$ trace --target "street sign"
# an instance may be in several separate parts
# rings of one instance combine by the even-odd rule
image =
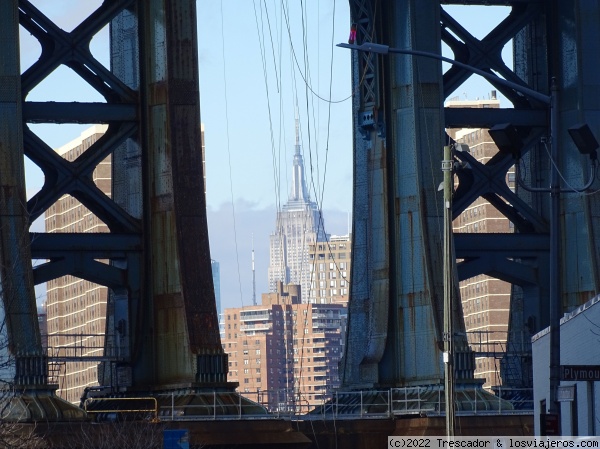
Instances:
[[[600,365],[560,365],[560,379],[567,381],[600,381]]]
[[[559,402],[569,402],[574,401],[575,397],[575,385],[570,385],[572,386],[559,386],[557,390],[557,399],[555,399]]]

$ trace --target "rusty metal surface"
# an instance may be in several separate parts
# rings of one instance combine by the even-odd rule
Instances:
[[[3,352],[9,350],[13,356],[29,358],[42,357],[41,342],[37,318],[29,242],[29,219],[27,211],[22,130],[22,106],[19,55],[18,26],[18,1],[5,1],[0,4],[0,180],[0,285],[3,309],[9,338],[8,348],[2,348]]]
[[[443,144],[442,70],[438,62],[398,56],[379,59],[373,55],[367,70],[359,55],[354,60],[354,82],[360,82],[364,73],[384,83],[372,87],[375,91],[362,92],[355,111],[353,258],[353,271],[349,312],[348,344],[344,364],[344,385],[350,387],[369,385],[397,386],[439,382],[443,377],[441,358],[442,290],[442,198],[437,191],[441,176],[440,166]],[[440,38],[440,17],[439,0],[414,2],[406,0],[380,5],[380,10],[375,13],[375,2],[357,1],[353,3],[353,22],[364,21],[358,29],[359,39],[380,42],[381,36],[360,29],[368,30],[368,11],[377,15],[375,29],[392,30],[384,41],[391,46],[438,53]],[[454,311],[456,322],[462,318],[458,306]],[[378,63],[381,67],[371,75],[371,71]]]
[[[156,356],[155,365],[159,381],[199,380],[192,368],[201,369],[200,360],[195,367],[191,361],[194,356],[209,354],[223,356],[218,329],[218,322],[211,271],[203,177],[196,39],[196,13],[194,1],[181,0],[173,2],[152,2],[146,11],[145,24],[153,24],[145,33],[145,50],[152,62],[146,72],[148,164],[149,223],[152,290],[156,328]]]

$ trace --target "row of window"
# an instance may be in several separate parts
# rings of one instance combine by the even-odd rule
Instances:
[[[319,288],[324,288],[328,287],[335,288],[339,285],[337,280],[330,280],[329,283],[325,280],[320,280],[319,283]],[[348,281],[342,279],[338,282],[340,287],[345,287],[348,285]],[[312,281],[310,284],[311,289],[314,289],[316,286],[316,282]],[[329,273],[332,274],[337,274],[335,273]],[[326,274],[324,273],[319,273],[322,274]]]
[[[311,264],[309,268],[309,269],[312,273],[315,269],[319,269],[317,271],[321,272],[326,271],[326,267],[328,266],[330,271],[331,270],[347,270],[348,264],[347,262],[340,262],[336,264],[335,262],[331,262],[327,265],[326,263]],[[346,277],[345,273],[343,276]]]

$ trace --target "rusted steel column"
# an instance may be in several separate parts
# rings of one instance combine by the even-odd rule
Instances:
[[[379,383],[379,367],[386,345],[388,327],[390,274],[389,269],[390,256],[388,202],[388,184],[387,149],[379,82],[381,78],[380,61],[377,55],[354,52],[353,57],[353,82],[359,92],[354,98],[354,139],[353,236],[351,290],[351,300],[349,304],[349,330],[342,368],[342,382],[344,386],[354,388],[373,387]],[[381,11],[370,0],[355,0],[350,2],[353,25],[356,29],[356,43],[377,42],[380,37],[374,30],[380,29]]]
[[[6,374],[14,373],[16,384],[23,387],[47,384],[47,368],[41,345],[37,316],[29,240],[29,219],[27,211],[22,130],[22,113],[19,50],[18,0],[0,2],[0,191],[0,289],[2,297],[2,306],[0,324],[8,340],[8,348],[0,347],[0,353],[8,355],[16,364],[5,365],[5,359],[0,368]]]
[[[145,32],[142,52],[145,68],[142,87],[145,103],[146,174],[147,213],[145,219],[145,230],[150,246],[148,254],[151,271],[150,277],[154,315],[155,370],[158,384],[193,381],[203,383],[226,382],[227,359],[221,346],[211,270],[203,179],[201,146],[195,0],[157,1],[148,2],[144,14]]]

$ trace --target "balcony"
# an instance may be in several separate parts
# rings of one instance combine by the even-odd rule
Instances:
[[[270,310],[261,310],[259,311],[245,311],[240,313],[240,320],[244,322],[247,321],[259,321],[270,320],[272,319],[272,315]]]
[[[240,326],[240,330],[243,332],[248,331],[263,331],[270,330],[272,329],[272,325],[271,321],[266,323],[250,324]]]

